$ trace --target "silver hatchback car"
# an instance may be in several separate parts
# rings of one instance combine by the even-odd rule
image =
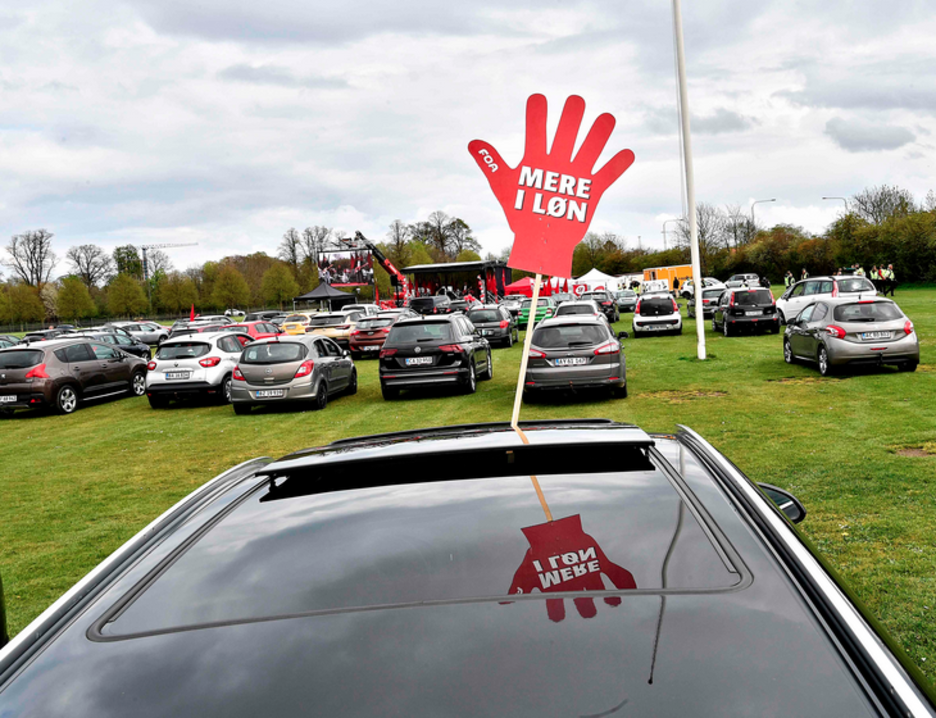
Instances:
[[[256,341],[244,349],[234,370],[231,397],[235,414],[248,414],[253,406],[284,403],[305,403],[315,409],[325,409],[330,395],[341,393],[355,394],[357,390],[357,372],[349,353],[327,337],[308,335],[304,336],[277,337]]]
[[[837,368],[846,365],[896,365],[901,371],[914,371],[919,363],[920,351],[919,340],[913,324],[892,300],[882,298],[860,299],[853,297],[824,298],[808,306],[786,326],[783,346],[784,358],[787,363],[804,360],[816,363],[822,376],[833,374]]]

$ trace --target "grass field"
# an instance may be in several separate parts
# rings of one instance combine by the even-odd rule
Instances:
[[[635,423],[650,431],[668,431],[683,423],[700,432],[755,480],[770,482],[794,491],[810,512],[801,527],[932,681],[936,674],[936,552],[936,495],[933,488],[936,454],[936,287],[901,290],[896,298],[915,323],[923,344],[922,363],[916,374],[898,373],[890,368],[823,380],[814,367],[785,365],[779,335],[723,338],[707,329],[709,361],[696,360],[695,322],[686,321],[683,336],[625,340],[630,398],[616,400],[594,397],[559,399],[524,407],[521,418],[603,417]],[[381,400],[375,360],[357,362],[361,386],[357,396],[334,399],[324,412],[268,412],[237,418],[230,407],[193,406],[153,412],[144,398],[121,400],[82,409],[68,417],[21,413],[0,422],[0,561],[12,632],[17,632],[90,569],[165,508],[213,476],[243,460],[260,455],[276,456],[343,437],[434,425],[509,420],[520,355],[520,346],[494,350],[495,376],[473,395],[411,394],[391,403]],[[630,330],[630,314],[615,328]]]

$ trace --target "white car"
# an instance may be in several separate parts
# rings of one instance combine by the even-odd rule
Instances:
[[[642,295],[636,306],[632,322],[632,331],[635,338],[649,334],[671,333],[676,334],[682,334],[682,317],[678,306],[674,298],[667,293],[658,292]]]
[[[708,289],[725,288],[726,286],[724,282],[712,277],[704,277],[702,280],[702,284],[703,290]],[[694,295],[694,284],[693,280],[689,279],[680,287],[680,296],[686,299],[691,299]]]
[[[341,313],[347,313],[355,311],[360,312],[366,316],[375,316],[381,311],[377,304],[371,304],[354,304],[346,305],[339,310]]]
[[[232,375],[243,348],[252,339],[249,335],[227,331],[222,333],[200,333],[164,341],[147,367],[146,393],[152,408],[165,408],[174,399],[196,396],[205,396],[217,399],[220,403],[230,403]]]
[[[776,301],[777,308],[780,313],[781,324],[785,324],[796,317],[804,308],[818,300],[844,296],[853,297],[857,299],[873,299],[878,293],[872,282],[864,277],[852,275],[810,277],[793,284]]]

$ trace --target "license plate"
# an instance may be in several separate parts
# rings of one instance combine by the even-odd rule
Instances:
[[[176,372],[166,372],[166,380],[182,380],[190,378],[190,372],[186,371],[180,371]]]
[[[861,338],[864,340],[889,339],[891,338],[891,332],[887,331],[878,331],[876,332],[866,332],[861,334]]]
[[[759,316],[763,315],[761,310],[756,310],[754,311],[746,311],[745,314],[747,316]]]
[[[376,351],[380,349],[381,349],[381,347],[377,345],[370,345],[362,347],[362,351]]]
[[[556,366],[584,365],[588,361],[583,357],[568,357],[566,358],[558,358],[554,360]]]
[[[493,334],[494,332],[491,330],[482,330],[481,333],[482,336],[489,336]]]
[[[14,403],[17,399],[16,395],[0,395],[0,403]]]
[[[279,389],[275,390],[261,390],[255,392],[255,397],[259,399],[262,398],[268,398],[281,397],[285,395],[285,390]]]
[[[432,357],[415,357],[411,358],[406,358],[405,363],[407,366],[420,365],[425,365],[432,364]]]

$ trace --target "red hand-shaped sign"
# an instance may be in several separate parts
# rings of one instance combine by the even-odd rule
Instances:
[[[609,560],[595,540],[583,531],[580,514],[521,529],[530,545],[510,587],[510,594],[525,594],[537,589],[543,592],[606,590],[601,577],[603,572],[617,589],[636,589],[636,584],[631,573]],[[546,601],[548,617],[555,622],[562,621],[566,615],[562,599],[551,599]],[[581,597],[573,600],[582,618],[590,618],[597,614],[593,599]],[[606,597],[605,604],[616,606],[622,602],[619,597]]]
[[[524,156],[517,168],[510,168],[491,145],[481,140],[474,140],[468,144],[469,151],[487,177],[492,190],[503,208],[515,238],[509,261],[510,266],[522,270],[563,277],[570,277],[573,249],[584,238],[602,194],[635,160],[631,150],[620,151],[596,173],[592,171],[610,136],[615,124],[613,116],[606,113],[597,118],[574,159],[572,153],[584,113],[585,103],[581,97],[571,95],[566,102],[551,149],[547,152],[546,122],[547,102],[543,95],[535,94],[528,99],[526,113],[526,143]]]

